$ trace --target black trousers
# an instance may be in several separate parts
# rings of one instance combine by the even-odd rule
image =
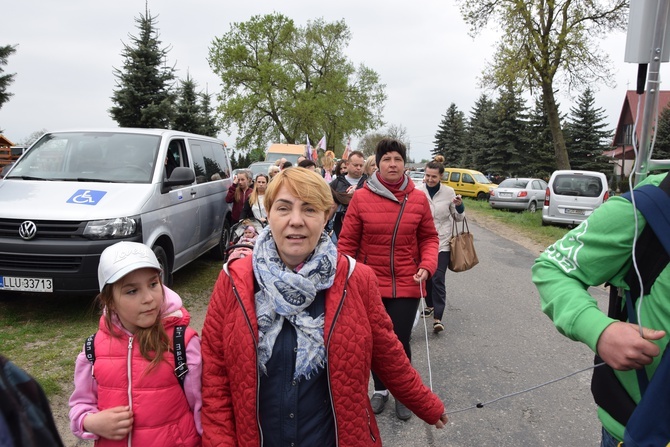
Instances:
[[[434,318],[438,320],[442,320],[446,304],[446,295],[445,276],[450,260],[450,251],[440,251],[438,255],[438,264],[436,272],[426,284],[427,293],[426,294],[426,306],[434,308]]]
[[[410,342],[413,325],[419,304],[419,299],[413,298],[382,298],[382,301],[393,323],[395,333],[399,339],[403,346],[407,357],[411,360],[411,355]],[[372,373],[374,384],[375,391],[387,390],[385,386],[375,373]]]

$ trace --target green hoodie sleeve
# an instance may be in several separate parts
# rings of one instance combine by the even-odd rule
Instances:
[[[532,279],[539,291],[543,312],[551,318],[557,328],[563,335],[586,344],[595,352],[598,339],[606,327],[615,321],[599,309],[597,301],[588,293],[588,286],[596,286],[609,282],[615,286],[627,288],[623,280],[631,265],[631,255],[635,226],[632,204],[622,197],[613,197],[602,205],[585,221],[548,248],[535,262],[532,268]],[[638,235],[645,224],[644,218],[638,212]]]

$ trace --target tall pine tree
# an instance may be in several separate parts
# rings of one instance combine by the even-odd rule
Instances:
[[[595,108],[595,99],[592,91],[588,86],[578,99],[576,107],[572,107],[565,127],[566,143],[572,169],[595,171],[607,174],[612,174],[612,165],[608,163],[608,158],[603,155],[603,151],[611,149],[612,132],[605,129],[606,125],[603,108]]]
[[[3,104],[8,101],[13,94],[7,91],[8,87],[14,80],[15,74],[3,74],[5,70],[1,67],[7,64],[7,60],[9,56],[16,52],[16,46],[6,45],[8,46],[1,46],[0,49],[0,108],[2,108]]]
[[[446,166],[460,166],[463,161],[465,154],[465,124],[463,112],[459,111],[454,103],[451,103],[440,124],[434,140],[435,148],[432,152],[433,156],[440,154],[444,156]]]
[[[485,169],[485,163],[492,146],[493,112],[493,102],[485,94],[481,94],[471,111],[466,133],[466,144],[467,148],[464,167],[481,171]]]
[[[162,48],[155,25],[155,17],[151,16],[147,7],[144,15],[135,19],[139,33],[139,37],[129,35],[133,46],[125,44],[122,54],[125,60],[122,69],[114,69],[116,80],[116,86],[111,99],[115,105],[109,109],[110,116],[122,127],[161,128],[170,128],[174,109],[174,97],[172,90],[175,77],[174,68],[167,65],[166,60],[169,47]]]
[[[215,112],[211,106],[211,95],[206,92],[200,94],[200,109],[202,121],[199,133],[206,136],[216,137],[221,129],[221,128],[217,123]]]
[[[196,91],[197,85],[187,71],[186,79],[180,81],[180,86],[177,93],[176,107],[173,128],[177,130],[199,134],[202,130],[203,124],[202,108],[198,101],[198,94]]]
[[[499,99],[495,103],[494,127],[492,133],[493,144],[485,164],[487,173],[506,176],[519,175],[522,168],[522,153],[528,150],[528,134],[527,109],[518,89],[511,85],[507,85],[500,93]]]
[[[662,111],[658,119],[654,147],[651,155],[653,159],[662,160],[670,159],[670,106],[666,106]]]

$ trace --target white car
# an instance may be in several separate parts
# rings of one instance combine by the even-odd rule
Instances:
[[[608,184],[605,174],[599,172],[572,170],[558,170],[553,172],[546,189],[542,215],[542,225],[555,224],[560,225],[575,226],[587,219],[589,215],[609,197]]]
[[[409,174],[410,179],[414,182],[415,186],[418,187],[424,183],[424,180],[425,176],[424,172],[414,171],[410,171]]]

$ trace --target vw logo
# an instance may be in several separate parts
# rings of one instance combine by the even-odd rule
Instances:
[[[31,221],[25,221],[20,224],[19,231],[19,235],[22,239],[27,240],[34,238],[37,232],[37,227],[35,223]]]

